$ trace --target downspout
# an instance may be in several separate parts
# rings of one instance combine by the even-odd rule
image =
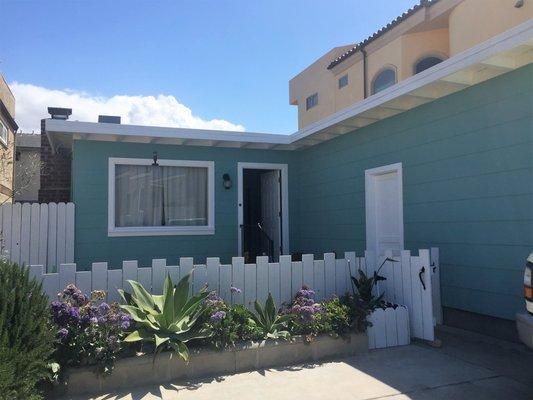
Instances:
[[[363,56],[363,89],[364,93],[363,94],[365,100],[368,96],[367,83],[367,54],[366,49],[362,46],[361,51],[361,52]]]

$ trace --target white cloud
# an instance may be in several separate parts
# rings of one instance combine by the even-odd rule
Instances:
[[[16,121],[23,132],[40,132],[40,119],[50,117],[47,113],[47,106],[73,108],[71,120],[96,122],[99,115],[114,115],[121,116],[122,123],[128,124],[221,130],[244,131],[244,126],[221,119],[205,120],[192,114],[192,110],[179,102],[174,96],[160,94],[156,96],[138,96],[118,95],[111,97],[101,97],[74,90],[54,90],[30,84],[14,82],[9,84],[16,99]]]

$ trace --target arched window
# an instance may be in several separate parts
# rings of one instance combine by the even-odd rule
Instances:
[[[396,71],[392,68],[386,68],[377,74],[372,83],[372,94],[377,93],[393,85],[396,83]]]
[[[443,58],[436,56],[429,56],[423,58],[416,63],[414,69],[414,73],[417,74],[421,72],[438,64],[443,61]]]

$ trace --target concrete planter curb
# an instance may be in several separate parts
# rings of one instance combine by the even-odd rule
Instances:
[[[172,381],[185,381],[198,378],[231,374],[241,372],[322,360],[332,358],[349,356],[369,351],[366,333],[350,334],[347,338],[336,338],[329,336],[321,336],[308,343],[301,337],[296,337],[291,341],[264,341],[257,343],[239,344],[232,348],[221,351],[197,349],[191,351],[190,360],[188,365],[172,352],[161,353],[153,364],[153,354],[121,359],[116,362],[114,372],[106,378],[96,376],[89,367],[73,368],[67,371],[65,379],[66,383],[56,388],[54,396],[107,393],[111,391],[153,384],[160,384]]]

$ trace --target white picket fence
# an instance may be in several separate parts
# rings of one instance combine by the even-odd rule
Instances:
[[[193,269],[192,281],[193,291],[197,291],[207,283],[210,290],[216,290],[226,302],[245,304],[252,309],[255,299],[264,302],[270,292],[278,306],[284,302],[289,302],[303,285],[307,285],[316,291],[316,300],[320,301],[333,295],[341,295],[351,290],[350,272],[354,276],[359,268],[371,275],[387,256],[392,257],[391,251],[377,258],[372,252],[365,252],[364,257],[356,256],[356,252],[346,252],[343,259],[336,259],[333,253],[325,253],[322,259],[315,259],[312,254],[303,255],[302,261],[292,261],[291,256],[281,256],[278,263],[270,263],[267,257],[258,257],[255,264],[245,264],[243,257],[234,257],[231,264],[221,264],[219,258],[208,258],[205,264],[195,266],[192,258],[180,258],[178,265],[167,265],[166,259],[153,259],[151,267],[139,267],[138,261],[124,261],[121,269],[109,269],[106,262],[93,263],[90,271],[77,271],[74,263],[59,264],[58,273],[45,273],[43,265],[30,265],[30,271],[33,276],[42,279],[44,290],[51,299],[55,299],[59,291],[70,283],[75,283],[83,292],[88,293],[92,290],[107,290],[107,301],[119,301],[117,289],[132,290],[126,280],[136,280],[153,293],[158,294],[162,293],[164,278],[168,273],[175,283]],[[430,251],[421,249],[418,256],[412,256],[409,251],[402,251],[401,257],[396,257],[397,262],[387,262],[379,273],[388,279],[380,283],[377,292],[385,292],[385,298],[391,302],[405,305],[409,311],[412,336],[434,341],[433,325],[434,327],[430,261]],[[241,289],[241,293],[232,293],[231,286]]]
[[[74,262],[74,219],[75,210],[74,203],[22,203],[7,203],[0,206],[0,224],[1,230],[0,241],[0,248],[3,255],[12,261],[22,265],[41,265],[49,270],[54,267],[66,263]]]
[[[410,344],[410,325],[409,312],[406,306],[400,305],[395,308],[391,307],[384,309],[378,308],[368,317],[368,321],[372,324],[367,328],[368,344],[370,349],[393,347]]]

